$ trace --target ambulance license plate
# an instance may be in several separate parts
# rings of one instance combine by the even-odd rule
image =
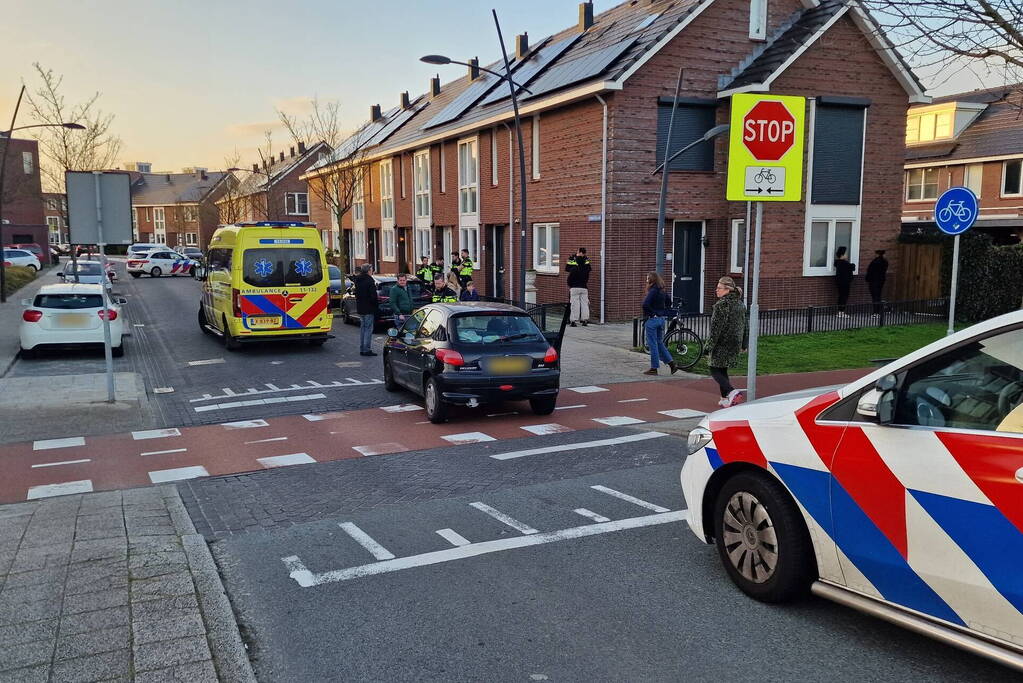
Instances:
[[[248,316],[248,327],[251,329],[263,329],[278,328],[281,324],[281,320],[280,316]]]

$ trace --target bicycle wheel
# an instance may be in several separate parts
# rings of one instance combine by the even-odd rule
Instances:
[[[677,365],[681,369],[686,370],[696,365],[703,354],[703,342],[695,332],[688,328],[680,327],[667,336],[665,342]]]

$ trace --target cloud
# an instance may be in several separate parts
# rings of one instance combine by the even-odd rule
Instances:
[[[313,98],[305,96],[297,96],[299,97],[282,98],[278,98],[273,101],[274,108],[287,114],[293,116],[301,116],[309,114],[313,111]]]
[[[224,131],[230,136],[237,138],[250,138],[254,136],[261,136],[267,131],[274,133],[284,132],[284,128],[280,121],[276,119],[269,121],[229,124]]]

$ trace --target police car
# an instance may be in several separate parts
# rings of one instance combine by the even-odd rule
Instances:
[[[688,524],[701,541],[715,544],[728,576],[747,594],[766,603],[793,600],[809,591],[1023,671],[1023,402],[1023,310],[970,327],[908,355],[845,387],[782,395],[715,412],[690,433],[681,483],[689,507]]]
[[[198,262],[180,254],[166,249],[152,251],[147,254],[130,257],[126,263],[126,270],[133,278],[137,278],[146,273],[152,277],[159,277],[163,275],[191,275]]]

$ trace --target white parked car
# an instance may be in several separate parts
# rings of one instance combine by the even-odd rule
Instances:
[[[104,345],[103,319],[109,319],[113,356],[123,356],[124,317],[121,310],[122,299],[111,300],[109,308],[103,308],[102,286],[97,284],[82,284],[67,283],[42,286],[33,300],[26,300],[20,330],[21,357],[32,358],[38,350],[46,347],[71,348]]]
[[[127,257],[130,258],[134,256],[142,256],[156,250],[167,250],[171,249],[168,245],[160,243],[136,243],[129,246],[127,250]]]
[[[776,396],[712,413],[689,435],[688,454],[681,475],[691,529],[703,542],[714,543],[729,577],[748,595],[767,602],[787,601],[810,591],[1023,671],[1023,406],[1023,310],[978,324],[924,347],[844,387]]]
[[[64,281],[70,283],[75,282],[75,274],[77,268],[77,278],[79,283],[90,284],[102,284],[104,281],[103,274],[102,263],[98,261],[86,260],[79,259],[76,261],[68,261],[58,275]],[[107,276],[111,282],[116,279],[116,272],[112,264],[107,263]]]
[[[41,265],[37,256],[29,251],[20,249],[5,248],[3,251],[3,259],[6,266],[14,266],[29,267],[36,271],[40,270]]]
[[[198,262],[176,252],[164,249],[152,251],[145,255],[129,257],[126,263],[126,270],[132,277],[137,278],[143,274],[147,274],[153,277],[159,277],[164,274],[171,275],[191,275],[193,268],[197,266]]]

